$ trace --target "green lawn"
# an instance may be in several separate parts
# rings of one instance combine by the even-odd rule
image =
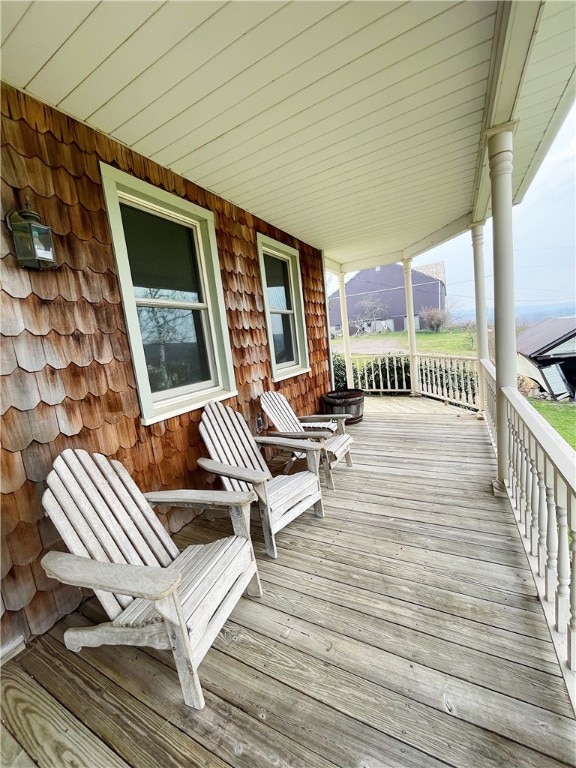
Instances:
[[[474,356],[476,352],[476,340],[475,333],[461,328],[441,330],[436,333],[428,331],[420,331],[416,333],[417,350],[421,353],[469,356]],[[365,334],[351,337],[352,354],[367,354],[354,349],[357,343],[361,345],[367,342],[376,344],[382,341],[385,349],[408,350],[408,336],[406,331],[394,332],[372,334]],[[335,350],[341,352],[343,348],[342,338],[336,338],[332,343]]]
[[[567,442],[576,450],[576,405],[572,403],[560,403],[552,401],[546,401],[531,399],[529,401],[532,405]]]

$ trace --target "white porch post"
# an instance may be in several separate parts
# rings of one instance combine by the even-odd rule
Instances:
[[[476,325],[478,372],[478,392],[479,418],[483,418],[485,406],[484,377],[480,361],[489,357],[487,326],[486,303],[485,278],[483,243],[483,224],[473,224],[471,228],[474,262],[475,303],[476,313]]]
[[[347,387],[350,389],[354,388],[351,354],[349,329],[346,294],[345,289],[345,273],[338,273],[339,293],[341,312],[342,331],[344,346],[344,353],[346,373]]]
[[[515,318],[512,213],[513,134],[515,125],[509,123],[487,131],[493,222],[493,264],[494,286],[495,340],[496,345],[497,431],[498,472],[495,487],[495,493],[505,492],[508,469],[509,433],[506,412],[506,402],[502,389],[506,387],[517,387],[516,337]]]
[[[403,265],[407,326],[409,346],[410,365],[411,395],[419,393],[418,375],[418,371],[416,359],[416,340],[414,318],[414,311],[413,294],[411,274],[411,263],[412,259],[403,259]]]

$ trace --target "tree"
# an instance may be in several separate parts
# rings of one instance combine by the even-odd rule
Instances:
[[[428,307],[422,309],[420,313],[421,319],[424,327],[434,332],[438,332],[445,326],[449,319],[449,313],[445,310],[434,307]]]
[[[370,323],[387,319],[389,315],[389,309],[386,301],[382,298],[378,298],[367,296],[357,302],[354,313],[349,319],[350,323],[355,329],[356,335],[365,332],[365,326]]]

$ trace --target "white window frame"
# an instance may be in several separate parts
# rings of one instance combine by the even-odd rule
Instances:
[[[277,241],[258,232],[257,243],[265,314],[272,371],[272,381],[277,382],[310,371],[302,284],[300,266],[300,256],[298,250]],[[276,313],[270,309],[268,298],[264,254],[286,261],[288,265],[288,270],[293,317],[294,337],[293,344],[296,348],[296,361],[281,364],[277,364],[275,354],[272,330],[272,315]]]
[[[109,166],[101,163],[102,182],[111,230],[123,305],[141,409],[143,425],[152,424],[204,406],[209,400],[229,398],[237,394],[217,248],[213,213],[175,195]],[[209,355],[212,379],[208,386],[195,384],[153,393],[151,390],[137,310],[138,305],[145,305],[148,301],[135,298],[120,208],[120,203],[126,203],[145,211],[190,227],[194,230],[197,247],[198,266],[204,293],[202,308],[207,308],[207,320],[204,326],[210,349]]]

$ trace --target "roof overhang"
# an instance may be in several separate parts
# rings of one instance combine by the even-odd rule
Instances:
[[[411,258],[461,233],[490,214],[490,190],[484,137],[488,128],[515,120],[514,201],[520,202],[574,99],[574,36],[576,8],[571,1],[380,2],[116,2],[41,2],[2,2],[2,79],[88,124],[324,252],[327,269],[346,272]]]

